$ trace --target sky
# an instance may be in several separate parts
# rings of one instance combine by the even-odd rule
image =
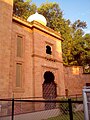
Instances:
[[[63,17],[67,19],[71,19],[70,20],[72,23],[77,20],[80,19],[81,21],[85,21],[87,24],[87,29],[83,30],[86,32],[84,33],[90,33],[90,0],[32,0],[32,2],[36,3],[37,7],[38,6],[47,1],[50,2],[57,2],[60,6],[60,7],[63,12]]]

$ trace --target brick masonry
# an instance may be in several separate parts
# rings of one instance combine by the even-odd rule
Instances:
[[[64,75],[65,85],[65,89],[68,89],[68,95],[71,95],[82,94],[82,91],[83,87],[87,84],[85,83],[90,83],[90,74],[85,74],[83,71],[83,67],[81,66],[75,66],[69,67],[71,66],[68,67],[64,66]]]

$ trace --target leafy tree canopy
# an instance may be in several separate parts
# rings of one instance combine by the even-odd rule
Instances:
[[[13,9],[13,14],[14,14],[25,19],[27,19],[29,15],[34,14],[37,8],[36,4],[31,2],[31,0],[26,0],[24,3],[24,0],[14,0]]]

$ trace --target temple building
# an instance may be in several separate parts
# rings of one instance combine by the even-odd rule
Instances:
[[[64,74],[63,67],[62,54],[61,43],[62,39],[60,34],[51,29],[46,26],[47,22],[45,17],[38,13],[36,13],[30,16],[27,20],[27,21],[20,18],[14,15],[13,14],[13,0],[0,0],[0,97],[3,98],[10,98],[14,97],[17,98],[36,97],[40,97],[46,99],[51,98],[55,98],[59,95],[65,95],[65,91]]]
[[[86,66],[84,70],[82,66],[63,66],[62,53],[61,42],[63,41],[61,35],[53,30],[51,28],[47,27],[47,22],[46,18],[42,15],[36,12],[36,13],[28,17],[27,21],[23,19],[14,15],[13,14],[13,0],[0,0],[0,98],[25,98],[29,97],[33,98],[50,99],[55,99],[56,97],[64,95],[69,96],[80,94],[81,95],[82,94],[82,90],[86,83],[90,83],[90,66],[88,67]]]

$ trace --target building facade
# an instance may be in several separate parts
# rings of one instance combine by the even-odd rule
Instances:
[[[13,97],[18,98],[35,97],[39,97],[47,99],[47,97],[50,98],[54,98],[58,95],[65,95],[65,89],[64,76],[63,65],[62,56],[61,43],[62,39],[60,34],[47,27],[36,21],[29,22],[17,17],[13,15],[13,0],[1,0],[0,3],[0,8],[1,12],[0,19],[0,66],[0,94],[1,98],[9,98]],[[55,93],[52,92],[54,89]],[[46,88],[46,93],[45,91]]]
[[[82,94],[82,90],[86,83],[90,83],[90,71],[88,75],[83,73],[83,68],[80,66],[63,66],[62,54],[61,43],[62,39],[60,34],[49,28],[40,20],[42,19],[36,21],[34,19],[30,22],[22,19],[14,15],[13,14],[13,0],[0,0],[0,97],[3,98],[10,98],[15,97],[15,98],[38,97],[45,99],[57,98],[55,97],[69,94],[68,95]]]

